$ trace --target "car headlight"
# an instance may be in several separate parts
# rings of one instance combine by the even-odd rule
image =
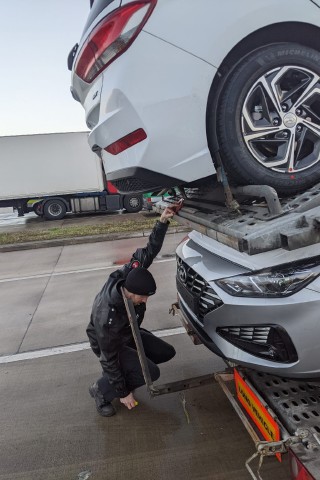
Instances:
[[[218,280],[215,283],[230,295],[242,297],[284,297],[289,296],[299,291],[315,279],[320,273],[320,256],[312,260],[296,262],[258,271]]]

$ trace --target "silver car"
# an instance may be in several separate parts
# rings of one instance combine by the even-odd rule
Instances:
[[[319,345],[320,323],[320,258],[318,244],[292,251],[280,249],[251,256],[233,249],[197,232],[191,232],[188,237],[177,249],[177,285],[179,304],[187,329],[193,331],[209,349],[218,355],[235,363],[283,376],[297,378],[309,378],[320,377],[320,352]]]

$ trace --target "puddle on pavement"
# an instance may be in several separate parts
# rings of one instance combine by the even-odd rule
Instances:
[[[88,480],[89,478],[92,474],[92,472],[87,470],[87,471],[80,472],[78,475],[78,479],[76,480]]]

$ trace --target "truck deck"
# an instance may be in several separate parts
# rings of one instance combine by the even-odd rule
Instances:
[[[246,461],[246,466],[253,479],[262,478],[261,469],[264,457],[276,455],[281,461],[281,454],[286,453],[290,450],[306,469],[311,476],[316,480],[320,479],[320,457],[319,453],[320,447],[320,383],[300,381],[284,378],[240,367],[233,371],[232,370],[215,374],[216,379],[222,388],[255,443],[257,451]],[[252,463],[258,456],[260,461],[256,474]],[[266,437],[260,434],[264,429],[270,439],[266,441]],[[237,385],[236,376],[240,377],[241,385]],[[298,476],[294,478],[312,478],[310,477]],[[278,429],[278,438],[273,438]]]
[[[179,194],[158,202],[154,208],[157,212],[161,212],[170,202],[174,203],[182,198],[184,199],[183,207],[175,216],[176,221],[237,250],[252,255],[279,248],[293,250],[320,242],[320,184],[316,185],[303,193],[289,198],[279,199],[274,189],[267,186],[246,186],[232,189],[232,193],[237,200],[237,208],[226,207],[223,189],[219,183],[214,188],[203,190],[193,189],[185,190],[183,195]]]
[[[293,443],[290,447],[303,462],[307,464],[308,471],[316,478],[320,478],[320,382],[307,382],[284,378],[251,370],[246,370],[246,376],[252,384],[261,394],[269,406],[274,412],[290,436],[302,436],[301,442]]]

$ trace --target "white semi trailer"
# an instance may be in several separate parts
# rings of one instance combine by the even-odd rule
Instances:
[[[116,189],[106,178],[102,162],[98,155],[91,151],[88,145],[87,132],[74,132],[70,133],[58,133],[0,137],[0,207],[12,207],[17,209],[19,215],[32,211],[51,220],[63,218],[67,212],[81,213],[86,212],[100,212],[125,209],[129,212],[136,212],[141,210],[143,202],[141,194],[133,194],[123,195],[118,193]]]

